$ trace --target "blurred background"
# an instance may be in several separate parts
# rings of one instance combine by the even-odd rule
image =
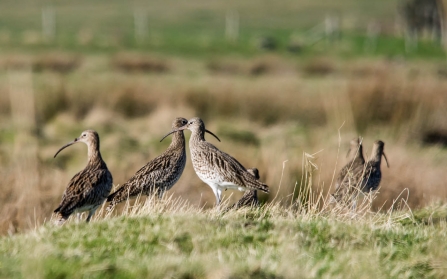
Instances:
[[[137,1],[95,0],[61,1],[1,0],[0,8],[0,233],[4,234],[32,228],[49,219],[71,177],[85,166],[87,154],[85,145],[76,145],[65,150],[54,160],[55,151],[88,128],[99,132],[103,157],[112,173],[115,185],[122,184],[147,162],[165,150],[171,140],[158,141],[168,132],[175,117],[202,117],[209,128],[221,138],[221,143],[208,136],[209,141],[236,158],[246,167],[258,167],[261,177],[272,189],[270,196],[261,197],[270,201],[276,195],[289,202],[302,185],[311,183],[315,191],[332,192],[334,175],[348,161],[345,157],[351,138],[363,136],[365,153],[369,155],[374,140],[383,139],[390,168],[382,164],[383,176],[380,193],[374,203],[374,210],[387,210],[395,199],[405,198],[413,209],[447,199],[447,79],[445,19],[447,0],[347,0],[219,1],[215,0],[163,1]],[[169,193],[187,199],[193,204],[207,208],[214,206],[214,196],[209,187],[198,179],[189,160],[183,176]],[[243,194],[228,190],[225,195],[232,203]]]

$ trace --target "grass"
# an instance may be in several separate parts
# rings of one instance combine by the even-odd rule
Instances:
[[[373,140],[380,139],[386,143],[385,150],[392,168],[383,167],[382,187],[373,208],[387,210],[404,189],[408,189],[408,205],[415,210],[447,197],[447,191],[443,184],[446,148],[427,142],[425,135],[445,130],[446,108],[445,92],[447,84],[437,70],[444,67],[441,63],[410,61],[404,63],[382,59],[347,60],[330,58],[293,60],[276,55],[231,60],[219,59],[207,61],[167,56],[144,56],[147,60],[168,65],[170,71],[162,72],[144,71],[126,72],[114,66],[115,57],[131,57],[130,64],[135,65],[134,54],[125,53],[121,56],[93,55],[74,56],[67,52],[67,58],[77,57],[77,60],[64,59],[64,52],[58,52],[58,61],[80,61],[72,71],[60,73],[50,66],[40,70],[30,67],[0,71],[0,143],[0,173],[3,178],[0,184],[0,233],[23,232],[32,228],[35,221],[41,225],[56,207],[67,184],[73,175],[85,166],[85,146],[77,145],[69,148],[53,159],[56,150],[88,128],[96,129],[100,133],[102,154],[113,175],[115,185],[122,184],[147,162],[165,150],[170,140],[158,141],[170,130],[171,122],[177,116],[189,117],[200,116],[205,122],[208,129],[216,133],[223,142],[208,139],[221,149],[235,157],[247,168],[256,167],[260,170],[261,178],[272,190],[272,194],[261,196],[262,200],[270,200],[276,195],[291,198],[292,194],[302,183],[305,153],[316,154],[310,161],[317,166],[310,181],[313,186],[327,192],[333,191],[333,176],[346,162],[344,155],[350,138],[360,135],[365,138],[365,151],[369,152]],[[171,192],[198,206],[212,207],[214,199],[209,187],[199,180],[189,162],[182,177]],[[28,61],[43,61],[49,56],[45,54],[28,55]],[[263,64],[263,74],[253,75],[250,69]],[[237,192],[227,191],[225,195],[235,201],[241,194]],[[215,71],[233,64],[236,71]],[[30,91],[34,97],[34,105],[20,101],[29,99]],[[8,61],[14,60],[14,56],[7,56]],[[210,70],[210,61],[215,65]]]
[[[67,278],[139,278],[143,277],[160,278],[280,278],[440,278],[446,275],[445,212],[436,224],[418,224],[410,211],[394,211],[387,214],[366,212],[354,217],[312,207],[307,210],[281,206],[275,202],[258,209],[247,209],[222,214],[215,210],[203,210],[178,199],[174,200],[168,198],[161,201],[150,200],[130,208],[119,216],[98,217],[91,224],[79,223],[73,220],[62,227],[55,227],[49,223],[25,234],[0,238],[0,277],[7,278],[36,277]],[[437,205],[425,211],[440,212],[445,207]]]
[[[445,57],[442,46],[435,42],[421,41],[416,50],[406,51],[402,29],[398,31],[395,26],[397,15],[397,0],[374,2],[366,1],[340,0],[330,4],[320,0],[316,1],[301,0],[297,1],[283,0],[278,6],[265,1],[260,5],[258,1],[251,0],[240,3],[236,1],[218,1],[211,3],[201,0],[190,1],[186,4],[176,1],[134,1],[130,4],[118,1],[78,1],[74,3],[45,3],[24,0],[20,1],[1,1],[0,6],[0,46],[3,51],[38,53],[44,51],[61,49],[85,53],[114,53],[125,49],[143,52],[153,52],[203,58],[211,58],[215,56],[237,54],[251,57],[265,53],[259,46],[259,42],[266,37],[272,38],[278,47],[274,52],[293,57],[298,56],[312,57],[324,54],[343,57],[380,56],[441,59]],[[319,37],[324,37],[324,20],[327,15],[338,16],[342,34],[339,40],[332,44]],[[225,38],[225,18],[228,11],[237,11],[240,19],[238,40],[234,41]],[[46,38],[42,31],[42,10],[50,6],[55,13],[55,31],[54,38]],[[368,40],[366,33],[368,24],[374,21],[379,23],[381,32],[376,45],[369,51],[364,50]],[[134,10],[147,14],[147,25],[142,38],[135,38]],[[299,52],[289,53],[288,48],[295,43],[299,46]]]
[[[422,39],[417,49],[407,50],[401,31],[395,29],[396,1],[341,0],[337,1],[284,0],[279,3],[255,0],[239,1],[133,1],[131,6],[123,1],[87,0],[51,3],[56,15],[55,38],[43,37],[41,27],[42,8],[48,4],[29,0],[0,2],[0,213],[0,268],[0,278],[43,277],[194,278],[446,278],[445,230],[447,189],[445,136],[447,115],[445,51],[440,44]],[[213,210],[214,197],[209,188],[197,178],[189,161],[180,180],[170,192],[176,204],[166,200],[128,208],[119,216],[96,215],[92,224],[71,222],[60,228],[53,227],[48,221],[70,178],[85,165],[85,147],[78,145],[66,150],[53,160],[54,151],[87,128],[97,129],[101,137],[101,152],[114,177],[115,186],[124,182],[146,163],[166,149],[170,139],[158,142],[169,130],[172,120],[179,116],[187,117],[200,116],[223,142],[210,141],[239,160],[245,167],[258,167],[262,180],[270,186],[271,194],[259,196],[266,206],[258,210],[245,210],[223,214]],[[334,174],[345,164],[346,142],[360,134],[364,139],[366,153],[375,139],[383,139],[391,168],[383,168],[381,188],[372,205],[354,217],[341,207],[329,208],[317,202],[332,191]],[[236,10],[240,17],[239,37],[236,41],[225,39],[225,15]],[[324,37],[323,21],[327,15],[340,17],[341,36],[332,42]],[[142,38],[135,38],[134,9],[148,13],[148,30]],[[366,36],[367,25],[373,21],[380,25],[381,33],[375,41]],[[259,48],[261,40],[270,38],[277,48],[269,51]],[[228,190],[224,197],[234,202],[242,195]],[[403,201],[407,207],[396,210],[395,205]]]

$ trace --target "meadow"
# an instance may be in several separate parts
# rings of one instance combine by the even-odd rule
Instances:
[[[406,199],[411,208],[418,208],[445,199],[444,175],[445,153],[443,138],[446,100],[442,93],[446,90],[447,82],[438,72],[440,66],[424,62],[401,62],[373,59],[344,61],[328,58],[297,62],[271,55],[249,59],[200,61],[168,57],[162,58],[139,55],[141,60],[162,62],[168,70],[162,72],[122,70],[117,61],[132,61],[133,54],[122,54],[114,56],[83,56],[81,64],[75,70],[63,74],[49,70],[38,71],[18,69],[5,71],[0,81],[2,116],[2,178],[3,231],[20,229],[49,218],[70,178],[85,165],[86,157],[85,147],[75,146],[66,150],[54,160],[53,156],[59,147],[76,137],[85,129],[92,128],[99,131],[103,156],[113,174],[115,186],[121,184],[150,159],[163,151],[169,143],[169,138],[160,143],[160,139],[169,131],[172,120],[179,115],[188,118],[199,116],[204,119],[208,129],[216,133],[223,141],[209,140],[238,159],[247,167],[258,167],[261,177],[273,189],[270,197],[262,196],[262,200],[269,200],[277,194],[293,199],[292,194],[302,186],[306,176],[311,176],[314,188],[325,194],[332,191],[334,174],[346,163],[345,157],[350,139],[359,135],[364,137],[365,152],[369,153],[374,140],[381,139],[386,143],[385,148],[391,167],[382,166],[384,174],[380,193],[374,203],[375,210],[386,209],[400,196]],[[213,207],[213,195],[209,188],[197,178],[189,162],[182,178],[172,190],[173,194],[180,196],[199,206]],[[260,64],[264,65],[265,73],[253,75],[250,70]],[[225,195],[235,201],[241,194],[228,191]],[[306,165],[313,166],[309,171],[303,171]]]
[[[380,5],[369,1],[285,1],[281,4],[253,1],[169,1],[157,2],[85,1],[72,2],[1,1],[0,7],[0,214],[0,277],[56,277],[249,278],[440,278],[445,276],[445,245],[447,138],[447,69],[442,44],[422,38],[417,47],[409,50],[396,16],[397,1],[380,1]],[[77,223],[75,219],[59,229],[51,224],[51,217],[70,178],[85,166],[87,154],[85,145],[74,145],[53,158],[57,150],[88,128],[99,132],[103,157],[113,175],[115,188],[125,182],[142,166],[166,149],[171,139],[159,140],[170,131],[172,121],[179,116],[190,118],[198,115],[223,142],[207,137],[217,147],[235,157],[247,168],[258,167],[262,181],[270,186],[271,194],[259,194],[264,207],[223,214],[214,209],[214,196],[210,188],[198,179],[189,160],[181,178],[164,200],[145,199],[119,207],[110,217],[99,211],[91,224]],[[328,206],[327,197],[333,191],[336,174],[347,161],[346,156],[350,139],[362,136],[366,157],[376,139],[383,139],[390,168],[382,164],[383,178],[379,192],[372,203],[355,216]],[[325,20],[334,17],[339,20],[341,33],[333,38],[325,37]],[[238,16],[239,32],[226,34],[226,17]],[[54,14],[55,28],[42,31],[42,16]],[[227,190],[224,195],[227,204],[235,202],[243,193]],[[368,27],[379,22],[380,34],[376,37],[367,34]],[[275,43],[273,48],[264,48],[261,43],[267,38]],[[146,32],[142,35],[135,30],[136,24]]]
[[[191,205],[187,201],[170,197],[162,200],[152,199],[133,207],[127,207],[123,213],[113,217],[97,218],[91,224],[72,222],[61,227],[56,227],[49,224],[36,227],[32,232],[0,238],[0,249],[7,252],[0,255],[0,278],[139,278],[143,277],[158,278],[409,278],[442,278],[446,276],[445,231],[446,207],[437,205],[411,214],[407,212],[392,212],[377,214],[364,211],[352,218],[352,214],[346,214],[323,206],[321,210],[314,206],[297,209],[276,204],[256,209],[244,209],[223,214],[217,210],[204,210]]]

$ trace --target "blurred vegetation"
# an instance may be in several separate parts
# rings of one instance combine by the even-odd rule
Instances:
[[[401,21],[399,28],[398,0],[387,1],[349,0],[330,1],[284,0],[278,3],[262,2],[251,0],[242,2],[236,1],[216,1],[196,0],[185,3],[178,1],[146,1],[136,0],[129,3],[116,0],[109,1],[103,0],[90,1],[86,0],[71,2],[55,1],[5,0],[0,3],[0,45],[3,51],[25,51],[38,52],[46,50],[59,49],[88,53],[108,52],[112,53],[123,49],[200,57],[207,57],[226,54],[241,54],[245,56],[252,56],[271,51],[283,54],[303,56],[326,54],[331,54],[346,57],[367,56],[395,56],[437,58],[444,57],[444,52],[439,42],[424,40],[418,43],[418,47],[408,51],[403,34],[405,27]],[[237,12],[238,28],[236,39],[226,36],[226,21],[229,13]],[[331,18],[336,18],[337,35],[324,39],[327,27],[325,21]],[[368,26],[378,21],[378,35],[368,34]],[[49,17],[44,25],[42,18]]]
[[[447,100],[444,93],[447,89],[445,53],[439,41],[422,35],[416,45],[408,43],[403,24],[399,21],[398,0],[389,1],[345,0],[335,1],[285,0],[280,2],[256,1],[132,1],[105,0],[68,2],[54,1],[0,1],[0,174],[3,178],[0,196],[0,233],[13,232],[29,227],[28,216],[35,216],[37,224],[52,213],[69,179],[85,165],[85,147],[72,147],[53,160],[54,151],[89,127],[100,133],[103,155],[114,176],[115,184],[121,184],[152,158],[161,153],[169,145],[169,138],[160,143],[161,137],[167,133],[174,118],[200,116],[211,130],[223,139],[222,143],[211,141],[249,167],[257,167],[261,173],[261,179],[272,187],[272,195],[260,197],[270,201],[278,194],[285,204],[297,197],[292,192],[302,186],[304,162],[309,154],[319,154],[312,158],[317,167],[308,183],[326,193],[331,191],[333,175],[344,163],[345,144],[351,137],[363,135],[367,152],[373,141],[380,138],[386,142],[386,152],[393,168],[384,170],[383,189],[374,204],[374,210],[385,210],[408,189],[412,193],[405,198],[411,208],[423,207],[434,200],[447,199],[447,191],[443,184],[447,136]],[[191,166],[187,165],[184,175],[172,192],[201,206],[210,207],[212,198],[209,188],[198,180]],[[226,195],[232,200],[238,199],[238,193]]]
[[[219,127],[218,134],[222,135],[222,137],[226,137],[232,140],[233,141],[243,144],[245,144],[259,146],[260,142],[261,141],[257,138],[255,134],[249,131],[243,130],[235,130],[234,128],[226,126]]]
[[[240,59],[237,64],[241,71],[217,71],[209,67],[210,63],[234,63],[230,61],[212,59],[201,61],[165,56],[157,59],[168,66],[170,71],[123,71],[112,64],[116,56],[92,55],[79,55],[79,65],[69,72],[58,73],[53,66],[44,71],[29,67],[0,72],[0,107],[5,108],[1,112],[0,152],[1,156],[4,194],[0,195],[5,210],[4,219],[0,223],[3,233],[10,229],[11,220],[15,220],[14,228],[24,228],[28,223],[19,217],[24,213],[6,210],[19,207],[25,193],[23,183],[16,178],[38,179],[32,201],[26,201],[40,210],[35,214],[40,219],[50,215],[68,181],[85,163],[85,147],[77,146],[66,150],[56,159],[52,158],[56,150],[88,128],[96,129],[101,137],[101,150],[117,184],[123,183],[143,165],[166,149],[170,139],[160,140],[170,130],[171,122],[177,116],[189,117],[198,116],[204,119],[208,129],[216,133],[223,142],[207,137],[214,144],[235,157],[246,167],[257,167],[261,173],[261,179],[271,186],[273,193],[260,199],[271,200],[278,194],[285,204],[296,197],[303,183],[330,193],[333,174],[346,162],[344,156],[350,137],[364,136],[366,157],[373,141],[379,138],[386,142],[385,150],[391,165],[390,169],[384,168],[383,187],[374,203],[374,210],[387,209],[395,199],[405,199],[411,208],[423,207],[432,201],[447,198],[447,192],[443,183],[446,150],[443,146],[443,131],[447,130],[446,122],[447,102],[444,92],[447,88],[446,79],[437,72],[444,64],[419,61],[398,61],[386,59],[368,59],[349,61],[328,57],[316,59],[293,60],[270,54],[266,56]],[[21,154],[24,129],[17,129],[14,111],[20,109],[11,105],[11,80],[24,72],[29,74],[30,94],[34,95],[35,110],[29,118],[35,125],[28,140],[36,145],[37,168],[39,176],[35,178],[20,168],[25,161]],[[202,206],[211,206],[212,192],[197,177],[189,164],[173,192]],[[311,160],[316,167],[308,181],[302,181],[308,154],[317,153]],[[254,77],[248,69],[260,63],[268,70]],[[29,55],[28,63],[45,60],[46,54]],[[226,195],[232,200],[237,199],[238,193],[227,191]],[[126,53],[117,53],[121,57],[135,57]],[[6,58],[14,61],[16,56],[11,55]],[[342,126],[340,138],[337,130]]]
[[[100,0],[59,1],[3,0],[0,4],[0,178],[0,234],[12,235],[0,238],[0,278],[34,277],[153,278],[357,278],[445,278],[445,253],[447,133],[447,67],[444,48],[438,38],[432,39],[427,32],[417,32],[418,40],[407,34],[402,19],[402,2],[411,6],[414,0],[347,0],[219,1],[197,0],[186,1]],[[222,142],[207,135],[207,140],[233,156],[245,166],[259,168],[261,179],[270,186],[271,194],[259,194],[266,207],[224,214],[212,209],[215,197],[209,187],[199,180],[189,161],[181,178],[168,194],[185,206],[172,209],[169,200],[148,199],[145,206],[128,206],[116,209],[120,217],[109,218],[99,211],[92,224],[70,222],[60,229],[49,226],[49,219],[71,177],[86,165],[86,147],[81,145],[71,147],[53,159],[56,150],[86,129],[96,129],[100,133],[102,155],[113,175],[115,187],[123,183],[145,164],[167,148],[171,138],[159,141],[171,128],[171,120],[180,116],[187,118],[199,115]],[[383,139],[391,168],[382,167],[383,179],[376,200],[354,213],[324,204],[333,188],[334,175],[348,161],[345,157],[349,140],[362,135],[366,157],[374,140]],[[236,191],[225,191],[225,202],[234,203],[242,194]],[[403,16],[409,26],[414,18]]]

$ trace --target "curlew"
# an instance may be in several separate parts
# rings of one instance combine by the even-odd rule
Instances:
[[[268,186],[258,180],[252,175],[234,158],[228,154],[221,151],[213,145],[205,140],[205,131],[218,138],[212,133],[205,129],[205,124],[200,118],[196,117],[189,120],[187,124],[167,134],[165,137],[177,131],[188,129],[192,132],[189,142],[190,149],[193,166],[196,173],[201,180],[210,186],[214,193],[216,199],[216,203],[219,207],[221,200],[221,194],[223,189],[237,189],[241,191],[250,190],[261,190],[268,193],[269,191]]]
[[[377,190],[380,184],[381,180],[381,160],[382,156],[384,157],[387,165],[389,167],[388,161],[386,156],[384,152],[384,142],[379,140],[374,142],[374,143],[371,155],[368,161],[361,167],[359,166],[353,170],[351,175],[348,174],[349,178],[348,180],[344,180],[344,183],[340,185],[339,190],[340,195],[337,193],[333,196],[339,201],[346,198],[350,198],[354,199],[354,208],[355,206],[355,200],[359,194],[368,194],[373,192]]]
[[[65,148],[76,143],[82,142],[86,144],[88,148],[88,162],[86,167],[80,172],[75,175],[70,181],[63,195],[62,200],[58,208],[53,211],[58,214],[58,219],[57,224],[62,225],[69,217],[72,213],[90,211],[86,220],[88,223],[92,216],[100,205],[105,201],[111,190],[113,181],[112,176],[108,169],[106,164],[101,156],[100,149],[100,143],[98,133],[92,130],[86,130],[77,138],[60,148],[54,156],[54,158]]]
[[[239,201],[228,208],[227,209],[227,210],[238,209],[244,207],[255,207],[259,205],[259,203],[257,195],[257,190],[249,190],[244,192],[244,194]],[[257,168],[250,168],[252,169],[247,169],[248,172],[255,177],[256,181],[260,179],[259,172]]]
[[[116,191],[107,198],[110,203],[106,210],[108,212],[112,211],[117,204],[130,198],[138,196],[140,194],[150,195],[153,193],[157,192],[159,198],[177,182],[182,174],[186,164],[186,160],[185,139],[183,131],[178,131],[174,133],[171,143],[165,152],[160,155],[149,162],[139,170],[125,183]],[[188,122],[185,118],[177,117],[172,124],[172,131],[187,124]]]
[[[355,187],[358,181],[356,180],[363,171],[365,160],[363,154],[363,149],[362,142],[360,138],[355,138],[350,141],[350,148],[347,155],[350,160],[340,171],[337,177],[335,187],[335,191],[332,195],[333,199],[331,200],[340,202],[344,196],[348,195],[351,187]]]
[[[381,160],[382,156],[384,157],[388,168],[389,166],[388,161],[386,156],[384,152],[384,142],[380,140],[374,141],[374,143],[371,155],[368,161],[365,166],[361,183],[361,189],[363,193],[369,193],[377,190],[380,184],[382,175],[381,170]]]

